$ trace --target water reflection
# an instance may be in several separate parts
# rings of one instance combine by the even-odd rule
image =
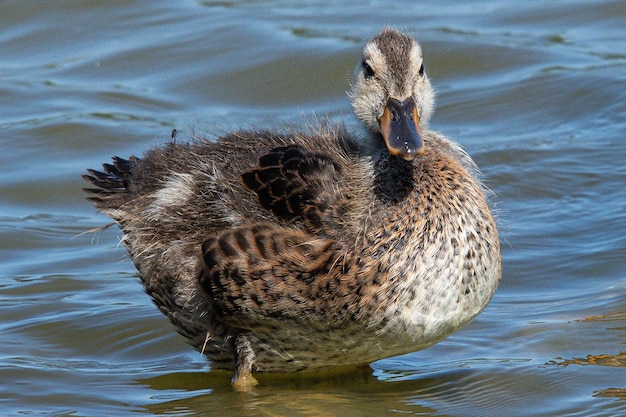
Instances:
[[[249,392],[236,392],[230,387],[229,376],[227,372],[212,372],[208,375],[186,373],[165,375],[138,382],[149,385],[151,389],[163,391],[163,395],[156,396],[160,401],[147,407],[150,413],[157,415],[170,414],[175,411],[193,415],[212,415],[223,411],[227,415],[266,416],[323,416],[346,415],[373,416],[386,415],[391,412],[431,415],[438,414],[434,408],[420,405],[414,393],[422,391],[428,391],[444,383],[442,379],[429,378],[424,380],[382,381],[372,376],[371,371],[353,375],[347,374],[341,375],[298,378],[293,376],[260,376],[261,386]],[[170,390],[179,390],[183,388],[187,394],[169,394]]]
[[[572,365],[580,365],[584,366],[588,365],[618,367],[626,367],[626,351],[621,351],[616,354],[589,354],[583,358],[575,358],[569,359],[557,358],[556,360],[548,362],[549,365],[557,365],[566,367]],[[584,317],[580,322],[585,323],[609,323],[610,325],[605,330],[618,332],[618,337],[626,339],[626,310],[622,310],[605,314]],[[626,344],[625,340],[622,344]]]
[[[548,362],[548,364],[553,364],[562,366],[577,365],[592,365],[603,366],[626,367],[626,351],[614,355],[606,354],[590,354],[583,358],[563,359],[559,358],[555,361]]]
[[[609,388],[607,389],[598,391],[592,395],[595,397],[600,398],[613,398],[621,400],[626,400],[626,388]]]

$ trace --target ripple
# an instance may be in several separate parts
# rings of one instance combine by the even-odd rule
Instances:
[[[626,108],[623,1],[563,3],[501,2],[408,4],[374,1],[367,3],[259,1],[123,3],[113,0],[100,2],[50,3],[32,9],[19,2],[0,2],[0,97],[0,167],[0,328],[3,338],[0,356],[0,385],[0,414],[109,415],[167,414],[182,415],[422,415],[601,416],[626,414],[624,391],[626,200],[623,135]],[[470,326],[427,350],[373,363],[373,373],[311,379],[264,377],[262,385],[252,393],[235,393],[230,387],[228,373],[212,371],[206,360],[187,346],[145,295],[120,240],[118,227],[85,234],[110,222],[85,201],[80,174],[115,155],[136,155],[167,140],[175,127],[182,141],[197,132],[210,136],[246,126],[270,127],[308,120],[312,112],[337,119],[351,111],[344,91],[362,43],[387,24],[411,31],[422,41],[427,70],[439,92],[439,106],[431,126],[460,141],[479,164],[489,187],[495,192],[503,246],[504,278],[491,304]]]

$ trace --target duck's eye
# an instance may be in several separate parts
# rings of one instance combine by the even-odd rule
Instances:
[[[422,76],[424,75],[424,64],[422,63],[419,69],[419,75]]]
[[[374,76],[376,74],[375,73],[371,66],[364,60],[363,59],[362,64],[363,70],[365,78],[370,78]]]

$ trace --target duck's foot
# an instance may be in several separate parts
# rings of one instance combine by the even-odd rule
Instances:
[[[258,385],[258,381],[252,376],[251,372],[247,372],[243,373],[237,371],[234,376],[232,380],[232,385],[235,390],[240,391],[248,391],[257,385]]]

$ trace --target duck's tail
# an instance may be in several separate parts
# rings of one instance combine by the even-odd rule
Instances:
[[[98,206],[102,205],[108,197],[122,193],[126,193],[129,189],[131,172],[139,160],[136,156],[132,156],[127,160],[116,156],[112,158],[113,164],[103,163],[103,171],[97,171],[92,169],[88,169],[88,174],[81,175],[84,179],[98,188],[84,188],[82,189],[91,195],[88,199],[93,202]]]

